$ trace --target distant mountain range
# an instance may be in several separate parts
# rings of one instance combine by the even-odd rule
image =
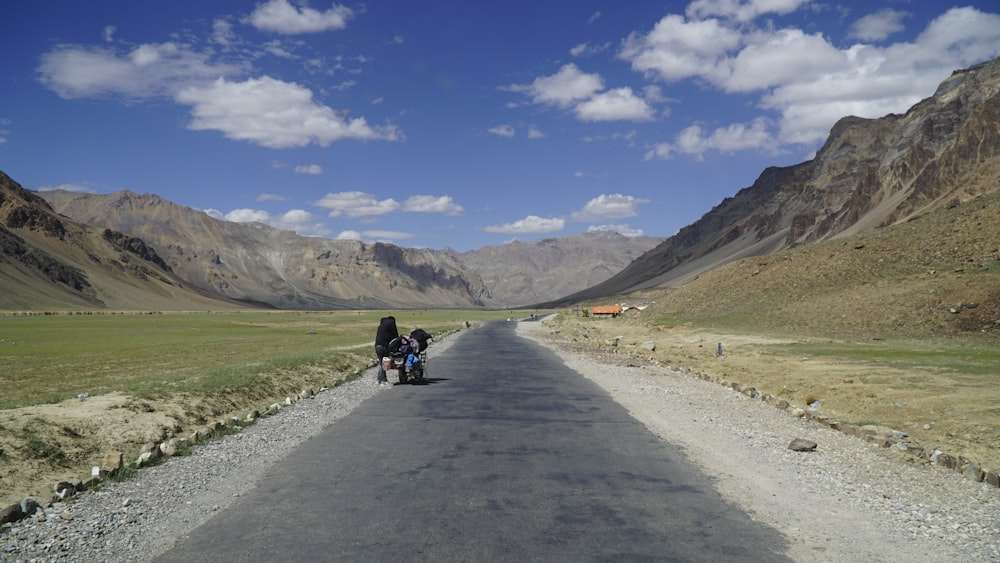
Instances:
[[[603,232],[491,247],[464,253],[305,237],[259,224],[226,222],[155,196],[121,192],[101,196],[60,191],[32,193],[0,172],[0,309],[89,308],[206,308],[241,305],[296,309],[555,306],[596,299],[613,299],[636,291],[675,288],[727,263],[895,225],[1000,190],[1000,59],[953,73],[932,96],[902,114],[873,119],[846,117],[835,125],[828,140],[813,159],[794,166],[766,169],[752,186],[744,188],[668,239],[634,238]]]
[[[24,297],[38,293],[38,284],[10,281],[10,291],[0,298],[1,308],[46,308],[52,306],[131,308],[194,306],[189,299],[151,300],[120,291],[118,279],[103,277],[98,284],[91,283],[93,263],[73,259],[72,246],[17,219],[21,215],[43,218],[33,221],[75,225],[76,229],[112,232],[146,245],[140,255],[128,255],[132,263],[147,260],[146,268],[199,295],[223,299],[221,304],[203,304],[196,307],[243,305],[293,309],[396,308],[435,307],[516,307],[559,297],[606,279],[662,240],[648,237],[629,238],[613,232],[599,232],[529,243],[515,243],[464,253],[404,248],[389,244],[304,237],[257,223],[235,223],[216,219],[202,212],[172,203],[157,196],[124,191],[105,195],[84,194],[57,190],[33,194],[0,172],[0,191],[14,221],[0,221],[0,229],[12,236],[27,226],[29,247],[44,247],[49,264],[70,265],[79,283],[67,284],[57,279],[48,280],[45,296]],[[21,260],[18,271],[31,270]],[[10,248],[10,257],[24,253]]]

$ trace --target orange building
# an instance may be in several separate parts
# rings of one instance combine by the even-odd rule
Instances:
[[[618,305],[611,306],[594,306],[592,309],[592,315],[597,316],[599,315],[604,316],[609,316],[616,317],[622,313],[622,306]]]

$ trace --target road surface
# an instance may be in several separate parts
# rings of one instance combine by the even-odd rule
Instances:
[[[258,486],[182,539],[160,561],[476,561],[785,561],[787,539],[724,501],[680,449],[655,437],[596,385],[568,368],[550,351],[514,334],[514,323],[495,322],[467,332],[439,356],[430,355],[427,385],[396,385],[362,404],[350,415],[315,436],[268,472]]]

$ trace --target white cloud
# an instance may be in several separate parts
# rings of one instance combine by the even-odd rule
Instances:
[[[228,221],[241,223],[258,222],[266,224],[271,218],[271,214],[266,211],[244,208],[232,210],[221,217]]]
[[[562,230],[565,226],[565,220],[560,218],[544,218],[532,215],[529,215],[523,219],[510,223],[494,226],[487,226],[484,230],[491,233],[519,234],[540,233],[548,233]]]
[[[575,57],[589,56],[598,54],[606,51],[611,48],[611,43],[594,44],[586,43],[580,43],[570,49],[570,54]]]
[[[586,121],[616,121],[620,120],[641,121],[650,121],[653,116],[653,109],[641,98],[635,95],[630,88],[626,87],[611,90],[598,94],[590,99],[579,104],[574,108],[579,119]]]
[[[560,68],[555,74],[536,78],[531,84],[509,86],[508,90],[526,94],[536,103],[561,107],[568,107],[579,101],[589,99],[597,92],[604,89],[603,80],[599,75],[583,73],[575,64],[569,63]]]
[[[335,239],[340,240],[354,240],[359,241],[363,240],[363,236],[361,232],[354,230],[345,230],[336,235]]]
[[[711,151],[729,153],[745,150],[755,150],[769,154],[777,153],[779,143],[769,129],[769,121],[762,117],[747,123],[739,123],[717,128],[708,133],[699,125],[692,125],[685,129],[678,135],[673,143],[659,143],[646,153],[645,159],[670,159],[677,153],[701,157],[705,153]]]
[[[659,21],[647,35],[633,33],[624,42],[618,54],[619,58],[630,62],[633,69],[641,72],[652,78],[658,78],[668,83],[694,77],[702,77],[715,81],[725,70],[719,66],[729,53],[743,44],[743,35],[740,30],[728,27],[720,20],[688,21],[681,15],[667,15]]]
[[[207,54],[195,52],[188,45],[169,43],[143,44],[122,55],[110,49],[91,47],[61,46],[42,55],[40,64],[37,70],[40,82],[60,96],[67,99],[119,95],[133,99],[151,97],[170,96],[183,87],[241,73],[245,70],[243,66],[224,63],[211,63]]]
[[[401,203],[391,198],[380,200],[371,194],[358,191],[329,193],[313,204],[319,207],[329,209],[329,217],[345,216],[351,218],[369,218],[397,212],[420,213],[437,213],[449,215],[458,215],[464,212],[463,207],[455,203],[452,196],[413,195]]]
[[[893,34],[905,30],[901,20],[911,15],[908,13],[887,8],[865,16],[855,22],[851,27],[849,37],[865,41],[881,41]]]
[[[812,0],[695,0],[687,6],[686,13],[691,19],[702,19],[712,16],[716,16],[741,22],[748,22],[761,15],[771,13],[781,15],[793,12]]]
[[[334,237],[337,240],[346,240],[361,241],[369,243],[378,242],[390,243],[391,244],[398,240],[404,240],[415,237],[415,235],[407,232],[386,230],[368,230],[364,231],[350,230],[344,230]]]
[[[630,238],[643,236],[644,231],[640,229],[635,229],[626,224],[607,224],[603,225],[594,225],[588,227],[587,232],[592,232],[613,231]]]
[[[313,204],[319,207],[329,209],[329,217],[335,217],[344,216],[353,218],[379,216],[394,212],[400,209],[400,203],[393,199],[378,200],[374,195],[358,191],[348,191],[350,192],[329,193]]]
[[[546,137],[546,135],[543,131],[536,127],[532,126],[533,127],[529,127],[528,133],[527,135],[529,139],[538,139]]]
[[[588,201],[583,208],[571,214],[570,219],[577,222],[584,222],[607,219],[618,219],[636,216],[638,206],[650,202],[647,200],[621,194],[603,194]]]
[[[220,78],[207,87],[188,87],[178,92],[174,99],[179,103],[192,106],[193,119],[187,127],[194,130],[219,130],[229,139],[249,141],[269,148],[301,147],[314,143],[324,147],[335,141],[343,139],[402,141],[403,135],[392,125],[371,127],[364,118],[347,119],[345,115],[315,101],[311,91],[297,84],[285,82],[265,76],[238,82]]]
[[[249,22],[255,27],[262,30],[285,34],[293,34],[312,33],[345,28],[348,20],[353,16],[353,11],[343,5],[333,4],[330,9],[323,12],[305,6],[298,8],[292,6],[288,0],[271,0],[257,6],[249,17]]]
[[[328,236],[330,232],[324,223],[316,220],[312,214],[304,210],[291,210],[276,216],[264,210],[243,208],[233,210],[224,214],[214,209],[209,209],[204,212],[216,218],[232,222],[243,223],[255,222],[265,224],[277,229],[291,231],[303,236]]]
[[[507,124],[502,124],[488,129],[488,132],[501,137],[511,138],[515,136],[515,131],[513,127]]]
[[[211,41],[222,46],[228,46],[233,43],[235,39],[235,35],[233,31],[233,25],[228,21],[224,19],[215,19],[212,26],[213,31],[211,37]]]
[[[760,121],[732,125],[707,133],[697,126],[684,132],[673,142],[656,145],[646,158],[667,158],[674,153],[701,154],[707,150],[772,150],[784,144],[815,144],[825,139],[834,123],[846,114],[875,119],[889,113],[901,113],[932,92],[953,71],[1000,55],[1000,15],[983,13],[973,8],[953,8],[936,18],[914,41],[883,46],[860,43],[841,49],[820,34],[809,34],[794,28],[777,28],[770,22],[756,28],[747,18],[764,13],[785,13],[803,4],[796,1],[768,1],[706,0],[693,2],[687,12],[691,19],[672,14],[662,18],[648,34],[631,34],[617,54],[648,78],[668,83],[691,79],[725,93],[757,96],[757,107],[767,112],[773,125],[765,128]],[[875,40],[892,32],[905,14],[884,12],[854,28],[855,33]],[[717,15],[727,19],[697,19]]]
[[[820,34],[808,35],[797,29],[782,29],[748,37],[749,42],[733,57],[726,61],[727,72],[723,75],[719,72],[717,84],[729,92],[751,92],[803,82],[803,77],[814,78],[832,73],[837,73],[848,69],[845,54],[832,45]],[[865,57],[872,52],[867,50],[857,50],[855,58]]]
[[[583,73],[573,62],[562,66],[558,72],[552,75],[538,77],[531,84],[507,86],[506,90],[528,95],[534,103],[572,109],[580,121],[617,121],[621,120],[646,121],[653,119],[655,113],[649,102],[659,100],[658,90],[655,88],[646,90],[652,95],[648,100],[636,95],[631,88],[627,87],[604,90],[604,83],[600,75]]]
[[[323,173],[323,170],[321,166],[316,164],[311,164],[309,165],[299,165],[295,167],[294,172],[300,174],[315,175],[319,175]]]
[[[296,58],[296,55],[287,49],[285,47],[280,40],[274,40],[264,43],[262,46],[263,50],[270,54],[280,58],[292,60]]]
[[[284,201],[285,197],[278,194],[263,193],[257,196],[256,200],[257,202],[272,201]]]
[[[323,222],[317,220],[312,214],[307,211],[299,209],[290,210],[279,216],[272,219],[268,224],[276,228],[293,231],[303,236],[317,236],[324,237],[329,236],[330,231]]]
[[[116,31],[116,26],[112,25],[106,25],[103,30],[102,35],[105,42],[112,42],[114,39],[114,35]]]
[[[403,203],[402,208],[405,212],[424,213],[440,213],[448,215],[459,215],[464,211],[463,207],[455,203],[451,196],[443,196],[437,197],[430,195],[416,195],[409,198]]]

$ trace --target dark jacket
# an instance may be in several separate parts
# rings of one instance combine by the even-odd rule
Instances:
[[[377,332],[375,341],[375,345],[388,347],[391,341],[399,336],[396,325],[396,321],[394,317],[390,316],[381,319]]]

